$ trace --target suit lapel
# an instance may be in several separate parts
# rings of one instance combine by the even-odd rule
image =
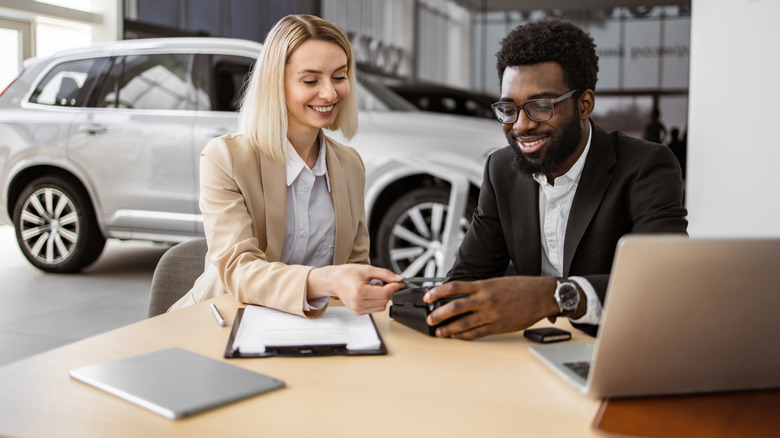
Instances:
[[[286,204],[287,192],[285,163],[276,162],[259,152],[260,159],[261,177],[265,209],[266,230],[286,230]],[[265,250],[268,260],[277,261],[281,259],[285,233],[274,232],[266,233],[267,245]]]
[[[517,273],[523,275],[539,275],[541,271],[541,257],[542,247],[538,204],[539,200],[539,191],[538,184],[532,177],[510,169],[507,173],[507,199],[503,201],[510,207],[514,245],[514,262]]]
[[[616,163],[616,159],[614,147],[607,133],[592,123],[593,132],[590,148],[572,205],[566,232],[564,246],[564,259],[563,272],[567,276],[575,253],[582,238],[598,208],[605,193],[612,179],[612,175],[608,171]]]
[[[331,142],[326,136],[326,152],[327,170],[331,186],[331,192],[334,206],[335,224],[335,235],[333,264],[342,263],[348,259],[351,251],[352,239],[349,238],[351,226],[350,221],[350,209],[348,195],[348,189],[344,171],[337,157]]]

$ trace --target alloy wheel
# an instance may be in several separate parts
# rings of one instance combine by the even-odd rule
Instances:
[[[42,263],[49,265],[60,263],[68,258],[74,250],[79,238],[79,218],[73,201],[61,191],[50,187],[35,190],[26,200],[23,204],[20,225],[20,232],[23,243],[31,256]]]

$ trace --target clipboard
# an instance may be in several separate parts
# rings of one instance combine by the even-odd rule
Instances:
[[[367,321],[361,321],[363,332],[370,331],[370,336],[376,336],[377,343],[370,346],[350,349],[347,342],[329,342],[325,343],[303,339],[290,343],[267,343],[264,350],[242,348],[237,342],[241,328],[247,326],[247,308],[250,313],[261,307],[249,305],[247,307],[237,309],[236,314],[226,346],[224,354],[225,359],[238,358],[294,357],[317,357],[338,355],[351,356],[376,355],[386,355],[388,351],[373,318],[370,314],[358,318],[367,318]],[[277,310],[262,308],[264,312],[276,312],[278,317],[291,318],[297,318],[297,324],[314,326],[318,320],[321,320],[325,316],[315,319],[309,319],[296,315],[287,314]],[[345,307],[330,307],[325,315],[331,315],[338,312],[350,311]]]

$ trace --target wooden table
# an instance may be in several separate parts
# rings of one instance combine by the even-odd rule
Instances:
[[[23,437],[255,437],[356,436],[367,437],[577,437],[600,436],[590,427],[601,401],[581,395],[531,355],[528,341],[519,333],[491,337],[473,342],[428,337],[390,319],[386,311],[373,316],[390,354],[386,356],[232,359],[227,362],[284,380],[288,387],[175,422],[70,378],[69,369],[176,346],[221,360],[238,304],[229,295],[212,299],[228,322],[228,327],[218,327],[205,303],[140,322],[47,352],[0,368],[0,436]],[[574,341],[588,339],[559,318],[558,326],[572,330]]]

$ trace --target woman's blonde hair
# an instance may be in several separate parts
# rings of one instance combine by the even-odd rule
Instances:
[[[256,147],[275,160],[282,161],[286,159],[284,146],[287,139],[288,121],[284,82],[286,63],[297,48],[306,40],[317,40],[335,43],[343,49],[347,57],[347,76],[351,91],[343,102],[343,106],[329,130],[340,130],[347,139],[352,138],[357,130],[357,101],[354,58],[349,40],[338,27],[318,17],[310,15],[289,15],[277,22],[267,36],[262,50],[254,67],[249,84],[243,96],[239,117],[239,129]]]

